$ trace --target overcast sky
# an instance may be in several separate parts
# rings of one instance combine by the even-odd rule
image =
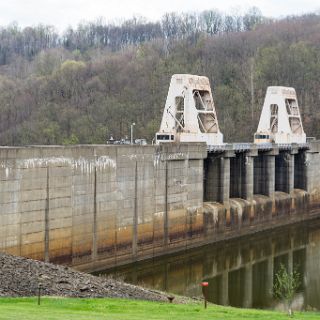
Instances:
[[[58,30],[62,31],[69,25],[75,26],[82,21],[91,21],[97,18],[102,17],[109,21],[116,21],[122,18],[129,18],[135,15],[143,16],[151,20],[157,20],[166,12],[170,12],[201,11],[214,8],[224,12],[235,12],[244,11],[248,8],[254,6],[259,7],[264,15],[271,17],[279,17],[294,14],[306,13],[320,10],[320,0],[228,0],[139,0],[0,0],[0,25],[5,26],[12,22],[16,22],[21,26],[31,26],[39,23],[48,24],[56,26]]]

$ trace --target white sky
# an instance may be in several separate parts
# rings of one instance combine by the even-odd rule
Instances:
[[[70,25],[75,26],[82,21],[91,21],[102,16],[107,21],[117,21],[123,18],[130,18],[134,15],[144,16],[150,20],[157,20],[166,12],[202,11],[208,9],[218,9],[223,12],[244,11],[250,7],[255,6],[259,7],[263,14],[270,17],[279,17],[294,14],[298,14],[312,12],[320,10],[320,0],[230,0],[143,0],[0,0],[0,26],[5,26],[13,22],[17,22],[21,27],[35,25],[39,23],[54,25],[60,32]]]

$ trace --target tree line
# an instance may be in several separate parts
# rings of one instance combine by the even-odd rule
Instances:
[[[0,144],[5,145],[92,143],[104,143],[111,134],[117,139],[129,135],[131,122],[135,122],[136,137],[145,138],[150,142],[159,127],[171,76],[175,73],[188,73],[208,76],[211,83],[220,126],[226,141],[251,141],[257,126],[266,89],[270,84],[296,87],[305,130],[309,136],[320,136],[318,108],[320,104],[319,88],[320,70],[320,38],[319,33],[320,17],[316,14],[292,17],[276,20],[264,19],[257,9],[253,10],[237,19],[235,14],[232,19],[232,28],[227,27],[227,15],[212,11],[207,11],[197,14],[166,14],[160,22],[149,23],[140,19],[128,20],[117,26],[105,24],[100,21],[81,25],[60,35],[52,27],[42,26],[22,29],[14,25],[0,29]],[[110,33],[106,31],[108,26],[118,30],[113,43]]]
[[[27,27],[22,29],[15,23],[8,26],[0,28],[0,64],[7,64],[16,54],[30,60],[42,50],[53,48],[64,48],[68,50],[81,50],[82,52],[91,48],[108,48],[113,51],[119,50],[129,45],[135,45],[156,39],[162,38],[169,39],[182,39],[204,33],[211,35],[218,34],[225,32],[237,32],[249,30],[265,20],[258,8],[253,7],[244,14],[224,14],[216,10],[210,10],[199,13],[186,13],[178,14],[173,12],[165,14],[160,21],[154,22],[150,22],[142,17],[137,17],[116,23],[107,23],[102,19],[98,19],[94,22],[80,23],[76,28],[70,27],[60,35],[53,26],[40,25],[33,27]]]

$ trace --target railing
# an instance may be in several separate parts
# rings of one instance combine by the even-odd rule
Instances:
[[[207,145],[207,151],[210,152],[222,152],[226,150],[226,144],[221,144],[223,145]]]
[[[235,151],[244,151],[252,149],[253,145],[252,143],[233,143],[232,145],[232,149]]]
[[[274,144],[281,150],[291,150],[292,148],[292,144],[284,143],[277,143],[279,144]]]
[[[302,143],[298,144],[298,148],[301,149],[309,149],[310,148],[310,144],[308,142],[306,143]]]
[[[256,149],[260,151],[266,151],[274,149],[272,148],[277,148],[280,150],[290,150],[294,148],[303,149],[309,149],[311,144],[307,143],[291,143],[293,144],[286,143],[282,143],[276,144],[269,142],[265,142],[267,143],[256,143],[258,144],[250,143],[236,143],[217,145],[208,145],[207,147],[207,151],[210,152],[220,152],[229,151],[240,152],[244,152],[248,150]]]
[[[259,143],[255,144],[258,150],[270,150],[275,147],[274,146],[271,142],[266,142],[264,143]]]

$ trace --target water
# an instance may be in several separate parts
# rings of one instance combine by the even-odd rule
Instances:
[[[295,309],[320,309],[320,219],[279,229],[216,244],[210,245],[177,255],[173,255],[130,265],[105,272],[106,275],[112,275],[120,278],[127,282],[155,289],[193,297],[202,297],[200,282],[205,281],[209,282],[208,291],[208,301],[218,304],[240,307],[267,308],[279,308],[280,304],[273,298],[272,291],[275,273],[279,270],[281,264],[285,265],[289,270],[296,269],[300,275],[301,282],[298,292],[295,297],[294,304]]]

